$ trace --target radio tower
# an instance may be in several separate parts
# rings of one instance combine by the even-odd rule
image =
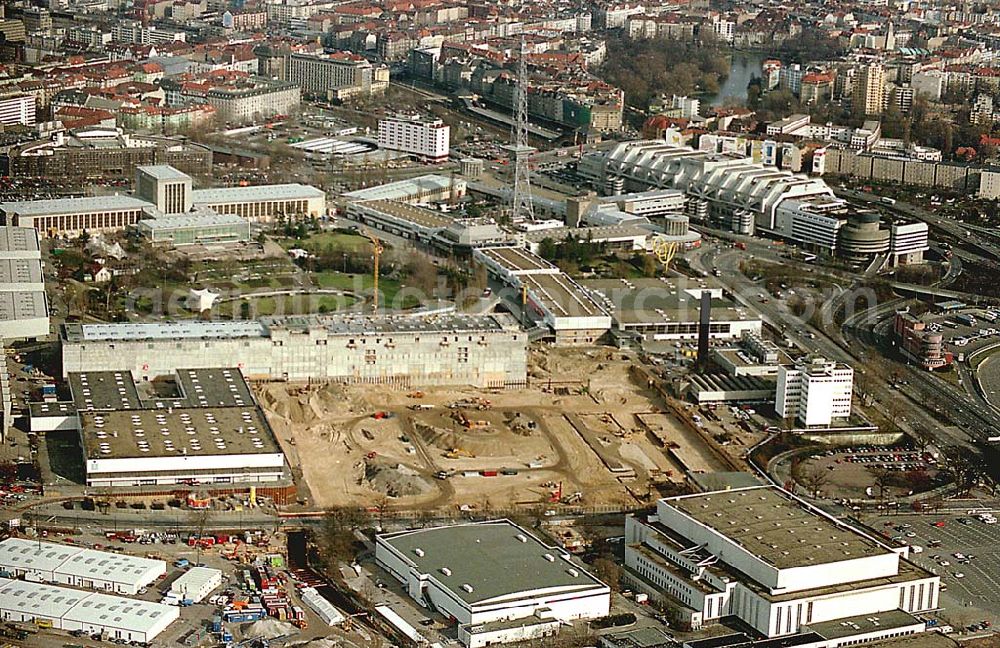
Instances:
[[[511,218],[513,222],[524,221],[534,221],[533,204],[530,183],[530,165],[529,158],[537,150],[528,145],[527,130],[528,123],[527,114],[528,99],[527,94],[528,82],[525,39],[521,36],[516,84],[513,100],[513,124],[511,132],[511,144],[502,147],[508,152],[514,175],[514,179],[511,210]]]

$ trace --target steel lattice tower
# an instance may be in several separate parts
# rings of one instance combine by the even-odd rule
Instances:
[[[528,145],[527,125],[528,99],[527,93],[528,81],[525,39],[521,37],[516,82],[513,99],[513,123],[511,133],[511,143],[503,148],[508,152],[514,176],[511,210],[511,218],[513,222],[534,220],[533,204],[530,183],[530,156],[537,150]]]

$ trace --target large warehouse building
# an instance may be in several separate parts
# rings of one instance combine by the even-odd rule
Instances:
[[[93,593],[52,585],[0,578],[0,620],[6,622],[44,624],[65,631],[79,630],[89,634],[102,633],[109,638],[130,641],[150,642],[180,617],[178,607],[98,593]]]
[[[142,397],[130,371],[124,370],[71,373],[68,377],[73,403],[53,403],[31,407],[31,430],[79,429],[83,449],[87,485],[92,487],[190,484],[277,483],[289,479],[283,452],[264,415],[257,405],[241,372],[237,368],[180,369],[175,376],[176,394],[168,397]],[[160,381],[159,388],[169,387],[166,381]]]
[[[310,316],[256,321],[96,324],[67,324],[63,327],[62,352],[64,376],[72,372],[127,369],[138,380],[173,374],[176,369],[234,366],[250,379],[303,381],[312,380],[366,384],[419,385],[466,385],[495,388],[524,385],[527,374],[527,336],[508,314],[474,316],[449,314],[417,317]]]
[[[136,595],[143,588],[153,583],[166,573],[166,563],[162,560],[157,560],[46,542],[16,538],[8,538],[0,543],[0,569],[15,577],[23,577],[28,580],[52,583],[127,595]]]
[[[886,623],[861,638],[852,632],[840,633],[835,640],[824,643],[827,648],[896,636],[924,626],[911,615],[937,609],[940,578],[906,560],[907,548],[892,549],[774,487],[752,487],[658,500],[656,513],[643,519],[633,516],[626,517],[625,558],[628,580],[651,596],[679,605],[685,622],[696,628],[724,617],[736,617],[767,638],[807,634],[826,624],[853,617],[885,615]],[[887,622],[895,615],[899,623]]]
[[[557,547],[548,546],[514,523],[502,520],[384,534],[377,538],[376,563],[406,586],[408,592],[418,603],[456,621],[459,626],[459,640],[469,648],[531,639],[556,633],[562,621],[599,618],[609,614],[610,588],[586,571],[585,567]]]

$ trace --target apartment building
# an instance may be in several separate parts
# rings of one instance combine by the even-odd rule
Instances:
[[[293,53],[286,57],[284,63],[286,80],[299,85],[304,94],[321,99],[341,101],[356,96],[366,96],[383,93],[387,89],[389,81],[389,69],[383,66],[376,67],[362,57],[348,52],[336,52],[328,55]]]
[[[379,120],[378,127],[378,144],[380,148],[410,153],[427,162],[440,163],[447,161],[450,148],[450,127],[439,119],[430,120],[422,118],[418,115],[400,115]]]
[[[878,115],[882,112],[885,101],[885,89],[886,81],[884,68],[879,64],[872,64],[861,68],[854,83],[852,107],[855,113],[866,116],[873,116]]]
[[[0,124],[7,125],[12,125],[16,124],[28,126],[33,126],[36,122],[36,102],[33,96],[25,94],[20,94],[11,96],[0,98]]]

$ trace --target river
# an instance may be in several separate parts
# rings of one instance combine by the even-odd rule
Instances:
[[[717,94],[705,96],[702,101],[702,105],[718,106],[723,104],[728,97],[733,97],[744,103],[747,96],[747,86],[753,76],[761,77],[761,65],[768,57],[765,53],[757,52],[736,51],[732,54],[730,72]]]

